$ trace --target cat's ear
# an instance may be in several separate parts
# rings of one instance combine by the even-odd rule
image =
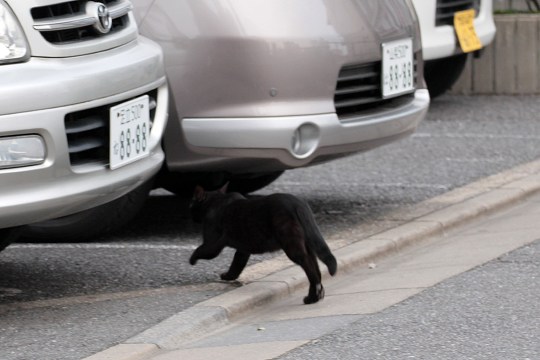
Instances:
[[[226,182],[219,190],[220,193],[225,194],[227,192],[227,188],[229,184],[229,182]]]
[[[200,185],[197,185],[194,190],[194,193],[193,198],[199,201],[201,201],[204,199],[204,195],[205,191]]]

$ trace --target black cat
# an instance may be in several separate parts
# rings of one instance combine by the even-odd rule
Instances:
[[[326,264],[331,275],[336,274],[337,262],[323,238],[319,230],[309,206],[301,200],[289,194],[277,194],[247,199],[239,193],[226,193],[226,186],[219,190],[206,192],[199,185],[195,190],[190,209],[194,221],[203,223],[203,244],[194,251],[190,259],[190,264],[195,265],[198,259],[212,259],[218,256],[227,245],[237,250],[228,271],[220,275],[222,280],[236,280],[246,265],[251,254],[258,254],[283,249],[288,258],[302,267],[308,277],[310,285],[308,294],[304,299],[305,304],[315,303],[324,298],[324,289],[321,282],[321,275],[317,261],[317,257]]]

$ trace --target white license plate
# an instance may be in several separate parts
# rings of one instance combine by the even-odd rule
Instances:
[[[110,108],[110,168],[115,169],[135,161],[149,155],[149,133],[150,129],[149,100],[148,96],[145,95],[140,97],[115,106]]]
[[[414,75],[413,52],[413,46],[412,39],[408,38],[382,44],[382,78],[381,76],[383,98],[387,98],[414,91]]]

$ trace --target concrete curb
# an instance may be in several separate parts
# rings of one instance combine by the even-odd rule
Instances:
[[[540,160],[538,160],[480,180],[421,203],[415,207],[419,209],[432,209],[434,203],[442,204],[437,210],[431,210],[405,223],[352,243],[334,251],[339,264],[339,271],[350,271],[360,266],[373,262],[382,257],[397,253],[404,248],[423,241],[431,236],[443,233],[452,228],[511,205],[535,193],[540,191]],[[246,285],[210,299],[172,316],[159,324],[120,344],[85,359],[86,360],[141,360],[156,354],[161,350],[171,350],[179,347],[225,325],[258,307],[289,295],[299,289],[307,286],[305,275],[299,267],[291,265],[277,272],[271,271]],[[322,269],[325,278],[329,277],[326,269]]]

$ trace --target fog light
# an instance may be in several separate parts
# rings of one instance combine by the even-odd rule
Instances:
[[[318,145],[319,139],[319,129],[315,124],[307,123],[303,124],[296,129],[292,137],[291,142],[291,151],[295,157],[300,158],[305,158],[311,155],[316,149]]]
[[[0,138],[0,169],[36,165],[44,162],[46,154],[46,150],[44,141],[39,135],[27,135],[23,136],[19,136]]]

